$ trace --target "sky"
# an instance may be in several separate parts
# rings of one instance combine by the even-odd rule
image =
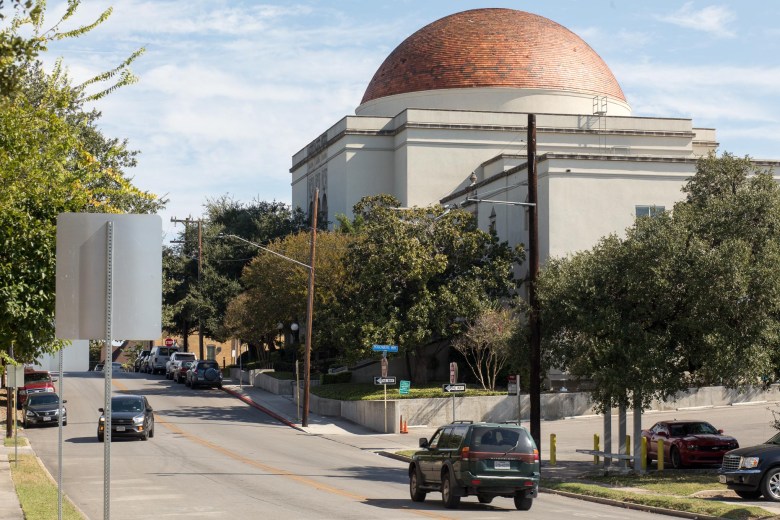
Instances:
[[[603,58],[619,82],[636,116],[692,118],[695,127],[716,128],[721,152],[767,159],[780,158],[780,2],[761,0],[700,1],[658,0],[520,0],[515,1],[425,0],[256,1],[226,0],[83,0],[75,17],[61,26],[64,31],[92,21],[107,8],[114,7],[108,20],[84,36],[52,43],[43,59],[49,66],[60,56],[76,83],[117,66],[141,46],[147,50],[131,67],[139,82],[119,90],[93,104],[103,114],[99,125],[106,136],[129,140],[129,149],[140,150],[139,165],[128,172],[136,186],[170,200],[162,214],[164,233],[171,239],[180,229],[170,219],[202,216],[205,202],[225,196],[247,204],[253,200],[291,202],[291,156],[346,115],[353,115],[374,72],[395,47],[419,28],[450,14],[474,8],[503,7],[527,11],[549,18],[578,34]],[[64,11],[65,1],[48,1],[45,26],[54,25]]]

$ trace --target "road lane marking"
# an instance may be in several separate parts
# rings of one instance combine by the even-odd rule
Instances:
[[[155,424],[161,424],[172,432],[181,435],[189,440],[222,454],[232,459],[260,469],[270,474],[284,477],[297,482],[303,485],[360,502],[367,503],[370,498],[352,493],[282,469],[274,467],[246,457],[195,435],[189,433],[172,423],[160,418],[155,415]],[[453,517],[443,516],[437,513],[403,508],[407,512],[426,517],[441,520],[453,520]],[[125,385],[112,379],[112,383],[121,391],[130,391]]]

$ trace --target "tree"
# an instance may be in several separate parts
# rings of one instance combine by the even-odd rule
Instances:
[[[727,154],[720,158],[709,156],[698,160],[697,171],[684,188],[689,197],[676,205],[671,213],[639,219],[622,240],[614,235],[602,239],[592,250],[549,262],[540,278],[540,300],[542,304],[543,335],[548,355],[557,360],[560,367],[576,376],[595,380],[594,399],[603,409],[632,401],[647,406],[652,398],[665,399],[688,387],[716,383],[731,386],[754,384],[771,370],[778,333],[780,302],[780,278],[775,269],[780,257],[780,189],[769,173],[756,168],[747,158],[741,160]]]
[[[132,166],[124,143],[104,137],[95,125],[100,113],[85,113],[83,107],[87,98],[84,85],[73,86],[59,65],[50,75],[44,74],[36,62],[15,65],[19,88],[11,95],[0,97],[0,241],[0,348],[7,352],[12,345],[15,359],[24,362],[33,361],[41,352],[57,350],[59,344],[54,340],[55,230],[56,216],[62,212],[153,212],[163,204],[156,197],[133,186],[123,169]],[[37,19],[16,19],[9,30],[13,35],[27,23],[33,24],[33,32],[40,30],[43,12]],[[63,38],[83,34],[90,26],[63,33],[55,31],[47,37]],[[72,15],[79,2],[71,2],[65,18]]]
[[[453,341],[453,347],[462,354],[472,372],[484,389],[495,390],[498,375],[506,365],[514,352],[514,340],[517,334],[516,329],[521,326],[517,316],[509,309],[496,306],[486,308],[469,324],[464,332]]]
[[[345,257],[346,270],[349,274],[340,299],[326,310],[334,325],[330,332],[333,344],[341,345],[344,357],[352,361],[369,357],[372,344],[397,344],[414,380],[419,383],[427,381],[427,369],[436,351],[449,345],[450,340],[461,331],[459,318],[473,320],[485,303],[511,297],[517,286],[511,274],[511,264],[523,254],[512,250],[493,235],[477,229],[474,217],[464,210],[447,211],[441,206],[400,210],[398,201],[389,195],[363,198],[354,208],[354,220],[343,227],[355,236]]]
[[[226,195],[206,202],[206,213],[202,226],[202,261],[200,277],[198,282],[198,240],[195,220],[184,227],[178,236],[177,245],[167,248],[164,258],[164,292],[163,296],[164,328],[185,338],[191,333],[196,332],[201,323],[204,335],[219,340],[226,340],[231,334],[223,323],[229,303],[241,293],[242,287],[240,280],[243,269],[261,252],[259,248],[224,235],[236,235],[250,242],[265,246],[274,240],[307,228],[306,218],[300,210],[293,210],[282,202],[253,201],[247,204],[235,201]]]
[[[245,269],[242,278],[242,284],[245,290],[230,302],[225,319],[225,325],[232,335],[257,346],[273,349],[279,322],[287,329],[292,322],[301,323],[306,314],[309,269],[266,252],[260,252]],[[320,232],[317,237],[317,253],[315,259],[315,279],[313,337],[312,348],[314,354],[330,351],[327,331],[335,325],[328,321],[330,314],[326,312],[340,297],[347,275],[343,259],[352,237],[343,233],[331,232]],[[302,231],[276,240],[269,244],[267,248],[307,265],[310,261],[310,233]]]

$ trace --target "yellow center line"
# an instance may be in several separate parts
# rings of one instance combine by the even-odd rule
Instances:
[[[368,502],[369,498],[346,491],[291,472],[283,469],[277,468],[243,456],[222,446],[187,432],[176,425],[155,415],[155,422],[162,425],[173,432],[207,448],[220,453],[232,459],[260,469],[269,473],[281,476],[313,488],[360,502]],[[415,510],[407,511],[421,516],[443,520],[451,520],[452,517],[442,516],[438,513]],[[127,387],[121,383],[112,379],[112,384],[122,391],[129,391]]]

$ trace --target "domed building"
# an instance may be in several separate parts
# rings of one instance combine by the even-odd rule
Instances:
[[[369,82],[355,116],[345,116],[292,157],[292,206],[311,210],[315,188],[319,188],[321,214],[331,222],[338,213],[350,215],[353,205],[365,195],[386,193],[394,195],[404,207],[455,203],[476,213],[481,229],[492,228],[512,244],[529,242],[526,208],[489,201],[524,202],[527,198],[527,142],[528,113],[536,114],[539,236],[539,261],[592,247],[600,237],[629,227],[637,216],[672,207],[682,197],[681,186],[695,171],[697,157],[717,149],[715,129],[694,128],[691,119],[635,117],[619,83],[605,62],[585,41],[564,27],[539,15],[508,9],[479,9],[452,14],[419,29],[390,53]]]

